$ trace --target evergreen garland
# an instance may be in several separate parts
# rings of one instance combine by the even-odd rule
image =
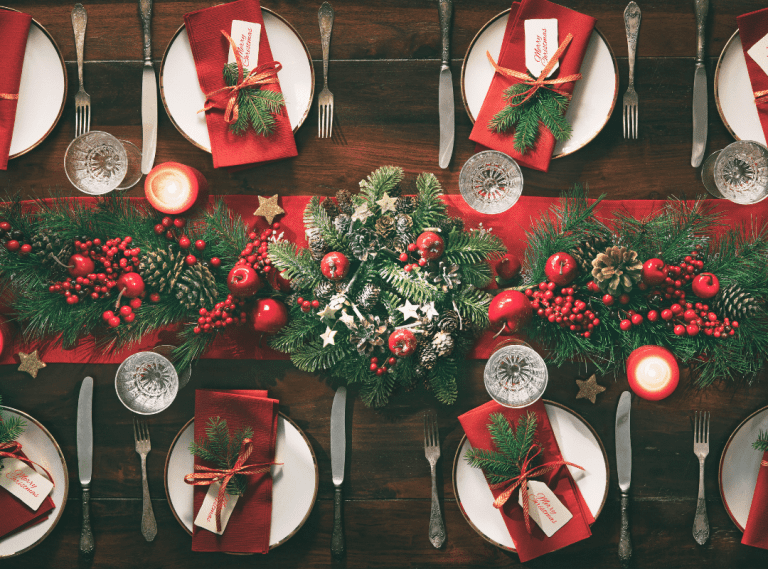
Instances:
[[[233,468],[238,458],[243,440],[253,438],[253,431],[252,427],[246,427],[231,434],[226,420],[218,416],[209,418],[205,429],[206,435],[190,443],[189,449],[191,454],[206,461],[214,464],[221,469],[229,469]],[[227,486],[227,494],[241,496],[245,492],[247,481],[245,475],[235,474],[230,480]]]
[[[502,413],[495,413],[490,415],[488,429],[496,450],[470,448],[465,454],[465,458],[472,467],[479,468],[484,471],[490,484],[501,484],[520,475],[523,463],[534,442],[537,425],[537,418],[535,413],[529,411],[518,419],[516,430]]]
[[[272,90],[253,87],[239,89],[237,96],[239,110],[237,120],[230,125],[230,131],[238,135],[244,135],[249,125],[258,135],[269,136],[274,131],[275,121],[275,115],[281,112],[285,105],[284,97],[281,92]],[[224,79],[228,86],[237,85],[239,79],[237,63],[230,63],[225,66],[223,70]],[[243,68],[243,76],[247,76],[249,72],[248,68]]]
[[[17,439],[24,431],[26,424],[24,420],[18,416],[4,418],[0,412],[0,444],[11,442]],[[0,395],[0,406],[2,406],[2,398]]]

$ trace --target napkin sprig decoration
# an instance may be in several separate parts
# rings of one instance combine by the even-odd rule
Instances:
[[[547,77],[572,40],[574,35],[568,33],[537,79],[532,75],[500,66],[487,51],[487,56],[495,71],[505,76],[520,81],[505,90],[503,95],[508,104],[489,121],[488,128],[501,134],[515,128],[514,149],[523,153],[534,146],[538,135],[540,121],[550,131],[557,140],[567,140],[571,134],[571,126],[564,117],[571,95],[560,87],[564,84],[577,81],[582,78],[581,74],[574,74],[553,79]]]
[[[504,488],[503,492],[494,500],[494,508],[501,509],[517,488],[525,492],[528,480],[567,465],[584,470],[581,466],[562,460],[551,461],[537,466],[531,466],[543,449],[535,440],[537,418],[535,413],[529,412],[519,418],[516,430],[502,413],[490,414],[488,428],[497,451],[472,448],[466,453],[465,457],[471,466],[483,469],[492,489]],[[527,531],[531,533],[528,499],[522,499],[523,514]]]
[[[753,448],[760,451],[764,452],[768,452],[768,431],[761,431],[753,444]],[[762,459],[761,466],[768,466],[768,461]]]
[[[258,135],[267,136],[273,132],[275,124],[275,115],[281,112],[286,105],[281,92],[262,89],[259,86],[278,83],[277,74],[283,66],[278,62],[267,62],[251,70],[244,68],[239,50],[234,41],[223,29],[221,32],[232,46],[236,62],[224,65],[223,74],[227,86],[206,94],[206,100],[210,102],[198,112],[203,112],[219,106],[213,99],[219,99],[221,95],[226,95],[226,103],[224,119],[234,134],[243,135],[249,124]]]
[[[0,459],[5,458],[14,458],[32,466],[38,466],[43,470],[52,482],[53,479],[49,472],[42,466],[21,455],[22,449],[22,445],[16,440],[24,431],[26,424],[24,420],[17,416],[5,418],[0,413]],[[0,396],[0,404],[2,404],[2,399]]]

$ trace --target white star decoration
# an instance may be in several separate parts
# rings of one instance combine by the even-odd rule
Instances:
[[[425,304],[421,308],[422,312],[424,313],[428,320],[431,320],[439,315],[438,311],[435,309],[435,305],[434,300],[430,302]]]
[[[396,208],[395,206],[397,199],[390,196],[385,192],[382,198],[376,202],[380,207],[382,214],[389,211],[396,212]]]
[[[409,300],[406,299],[405,305],[396,309],[402,312],[403,316],[406,321],[411,318],[418,319],[419,315],[418,311],[419,307],[418,305],[411,304]]]
[[[332,308],[329,303],[322,311],[318,312],[318,316],[322,319],[326,319],[326,318],[330,319],[334,318],[338,308]]]
[[[363,203],[355,208],[354,212],[351,218],[353,222],[359,220],[361,223],[365,223],[368,217],[369,217],[373,214],[368,207],[367,203]]]
[[[319,336],[323,339],[323,348],[330,344],[331,345],[335,345],[335,341],[334,338],[337,332],[333,330],[328,326],[325,332]]]
[[[345,308],[342,312],[342,316],[338,319],[344,324],[351,330],[356,330],[357,326],[355,322],[354,316],[348,313]]]

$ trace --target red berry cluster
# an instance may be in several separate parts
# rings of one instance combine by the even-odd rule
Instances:
[[[109,326],[113,328],[118,327],[122,322],[127,323],[132,323],[135,319],[135,314],[133,311],[141,306],[142,302],[140,298],[132,298],[129,303],[121,306],[115,311],[108,310],[103,313],[102,317]]]
[[[304,313],[309,312],[313,308],[317,309],[321,305],[317,299],[310,301],[306,300],[302,297],[297,298],[297,303],[301,308]]]
[[[192,246],[192,240],[185,234],[182,233],[177,239],[176,230],[182,230],[186,225],[186,219],[178,217],[173,218],[165,216],[160,223],[154,226],[154,230],[157,235],[164,235],[169,240],[178,242],[180,248],[184,250],[189,250]],[[197,264],[197,258],[191,253],[185,257],[185,264],[191,266]],[[194,246],[197,251],[203,251],[206,246],[206,242],[200,239],[194,242]]]
[[[217,303],[211,310],[202,307],[199,311],[198,325],[194,327],[194,333],[196,334],[213,332],[218,328],[245,324],[247,317],[246,312],[240,310],[238,316],[238,309],[245,305],[245,300],[237,300],[230,293],[225,301]]]
[[[280,228],[280,223],[276,222],[259,233],[255,231],[250,232],[248,236],[250,241],[240,254],[240,258],[236,264],[247,264],[253,267],[257,272],[266,277],[274,268],[271,261],[268,256],[268,250],[269,242],[274,240],[277,236]]]
[[[408,252],[404,252],[400,254],[398,258],[402,262],[406,263],[403,269],[407,272],[410,272],[414,269],[418,267],[422,267],[426,266],[428,262],[426,258],[422,256],[415,262],[410,263],[411,255],[408,253],[417,253],[418,248],[416,243],[410,243],[407,247]],[[419,255],[421,254],[419,251]]]
[[[587,303],[574,297],[579,287],[572,286],[560,289],[560,293],[556,294],[557,284],[550,281],[543,281],[538,286],[538,290],[528,289],[524,292],[531,301],[532,307],[540,317],[578,334],[586,338],[590,337],[593,329],[600,325],[600,321],[592,310],[588,309]]]
[[[13,230],[10,223],[5,221],[0,223],[0,238],[4,243],[7,250],[13,252],[17,251],[22,256],[28,255],[32,250],[31,244],[21,242],[25,236],[21,230]]]
[[[379,357],[372,357],[370,361],[370,371],[375,373],[380,376],[387,372],[396,363],[397,359],[394,357],[390,357],[379,367]]]
[[[686,256],[682,262],[677,265],[667,265],[664,269],[667,274],[663,286],[650,291],[649,298],[660,297],[666,300],[673,300],[679,302],[685,301],[686,293],[681,289],[691,282],[696,275],[702,272],[704,266],[703,255],[700,244],[696,249]]]
[[[710,311],[708,305],[698,302],[694,304],[688,302],[681,304],[674,304],[660,312],[654,311],[649,312],[648,319],[654,321],[660,318],[674,325],[674,333],[679,336],[685,335],[694,336],[699,334],[703,330],[704,334],[718,338],[725,338],[735,335],[735,331],[739,326],[738,322],[725,318],[721,321],[715,313]]]

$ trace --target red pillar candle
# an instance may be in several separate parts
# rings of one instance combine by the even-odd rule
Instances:
[[[645,399],[654,401],[663,399],[670,395],[677,387],[679,380],[679,367],[672,353],[664,347],[648,345],[635,349],[627,359],[627,374],[630,387],[634,393]]]
[[[154,167],[146,177],[145,182],[145,194],[147,199],[154,208],[165,214],[178,215],[184,213],[195,205],[198,201],[207,197],[208,183],[204,176],[197,169],[175,162],[165,162]]]

